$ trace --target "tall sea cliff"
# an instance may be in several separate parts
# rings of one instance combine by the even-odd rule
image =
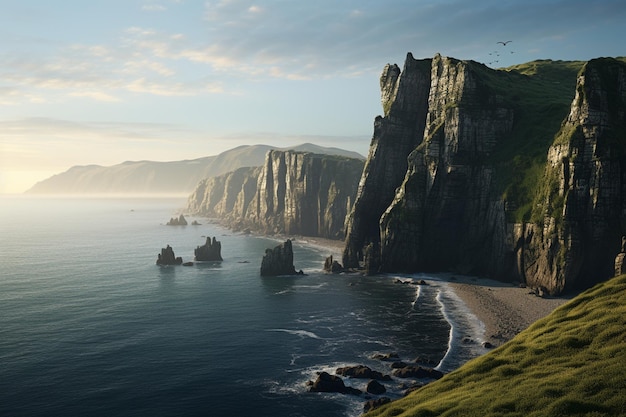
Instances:
[[[209,178],[200,182],[188,200],[188,210],[197,214],[220,219],[227,226],[237,230],[249,229],[262,234],[295,234],[336,239],[343,239],[345,231],[345,219],[354,201],[359,177],[363,169],[363,161],[359,159],[333,155],[324,155],[302,152],[270,150],[262,167],[241,168],[221,176]]]
[[[409,53],[403,69],[388,64],[381,75],[381,94],[384,116],[375,118],[373,139],[352,210],[348,216],[343,263],[349,268],[364,264],[370,272],[451,271],[483,275],[502,280],[520,280],[532,286],[543,286],[552,294],[588,286],[612,276],[614,256],[620,251],[621,236],[626,233],[626,60],[606,58],[583,62],[537,61],[504,70],[495,70],[478,63],[439,56],[417,61]]]

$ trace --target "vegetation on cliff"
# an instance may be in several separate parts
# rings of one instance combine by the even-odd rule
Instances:
[[[626,415],[626,305],[626,274],[600,284],[578,296],[529,328],[501,347],[468,363],[459,369],[407,396],[371,412],[367,416],[561,416],[569,415],[600,416]]]
[[[626,60],[610,58],[571,62],[543,60],[496,70],[479,63],[436,55],[431,61],[430,75],[417,70],[416,62],[409,53],[403,72],[396,66],[386,66],[381,77],[381,93],[386,116],[376,118],[373,140],[355,204],[347,223],[344,266],[374,265],[372,272],[452,271],[507,280],[519,280],[533,287],[544,287],[552,294],[588,287],[612,276],[613,260],[625,233],[626,173]],[[384,208],[370,204],[371,196],[383,195],[386,190],[393,190],[393,199],[379,198]],[[412,112],[394,112],[396,105],[408,102],[406,97],[412,97]],[[408,166],[386,162],[392,149],[395,160],[407,159]],[[389,124],[395,129],[382,129]]]

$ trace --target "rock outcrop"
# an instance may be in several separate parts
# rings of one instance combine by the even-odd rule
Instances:
[[[176,257],[174,253],[173,248],[169,245],[167,245],[166,248],[161,248],[161,252],[158,256],[156,263],[158,265],[166,266],[169,265],[182,265],[183,261],[182,257]]]
[[[473,61],[461,61],[436,55],[432,60],[417,61],[409,54],[402,73],[394,66],[385,66],[381,80],[384,117],[377,117],[370,151],[347,227],[343,264],[347,267],[364,267],[370,272],[451,271],[483,275],[502,280],[522,280],[532,287],[545,287],[552,294],[587,286],[613,275],[615,258],[626,223],[626,122],[626,61],[613,59],[596,59],[587,63],[538,61],[506,70],[494,70]]]
[[[183,214],[180,214],[178,218],[176,218],[172,217],[166,224],[166,225],[171,226],[184,226],[188,225],[188,223]]]
[[[227,174],[202,181],[188,200],[188,210],[198,215],[219,218],[225,226],[238,230],[249,230],[264,234],[294,234],[343,240],[346,215],[352,206],[358,185],[358,180],[363,168],[363,160],[338,156],[298,152],[272,150],[267,153],[263,167],[242,168]]]
[[[199,246],[194,250],[195,260],[198,261],[222,261],[221,250],[221,242],[217,241],[215,237],[211,238],[207,236],[205,245]]]
[[[361,395],[362,391],[345,385],[342,379],[336,375],[332,375],[326,372],[320,372],[316,380],[309,382],[309,392],[338,393],[354,395]]]
[[[282,244],[277,246],[272,249],[267,249],[262,260],[260,272],[261,276],[295,275],[297,273],[294,266],[293,261],[294,257],[293,253],[292,242],[288,239]]]

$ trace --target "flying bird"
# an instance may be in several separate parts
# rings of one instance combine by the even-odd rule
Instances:
[[[505,46],[509,43],[513,41],[508,40],[510,41],[499,41],[496,43],[503,44],[501,45]]]

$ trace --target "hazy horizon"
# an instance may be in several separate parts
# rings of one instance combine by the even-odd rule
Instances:
[[[626,56],[620,36],[626,16],[626,6],[619,0],[569,1],[394,1],[293,2],[226,0],[203,2],[179,0],[153,0],[94,2],[28,0],[5,5],[0,21],[0,72],[0,193],[20,193],[44,179],[78,165],[114,165],[130,160],[175,161],[215,155],[238,146],[258,144],[286,147],[308,142],[367,154],[375,116],[382,113],[378,78],[385,63],[402,65],[408,51],[416,58],[430,58],[438,53],[460,59],[472,59],[497,69],[538,59],[588,60],[599,56]]]

